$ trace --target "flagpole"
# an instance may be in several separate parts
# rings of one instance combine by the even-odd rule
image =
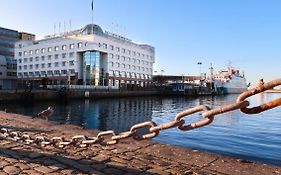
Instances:
[[[91,3],[92,11],[92,34],[94,34],[94,30],[93,17],[93,11],[94,5],[93,0],[92,1],[92,5]]]

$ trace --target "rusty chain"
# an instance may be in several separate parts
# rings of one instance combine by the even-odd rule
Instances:
[[[90,137],[83,135],[77,135],[68,140],[62,136],[58,137],[53,137],[49,139],[44,136],[37,136],[33,138],[29,135],[21,132],[11,131],[3,127],[0,131],[0,137],[6,138],[10,139],[14,141],[18,141],[22,142],[26,144],[35,144],[43,147],[51,145],[57,148],[63,148],[71,145],[75,147],[86,147],[90,146],[94,144],[107,145],[112,145],[116,144],[121,140],[131,137],[136,140],[141,140],[153,138],[159,135],[160,131],[172,128],[177,128],[183,131],[186,131],[201,127],[208,125],[213,122],[215,116],[221,114],[235,110],[240,109],[242,113],[251,114],[256,114],[277,107],[281,105],[281,98],[271,101],[256,107],[250,108],[246,108],[250,106],[250,102],[246,100],[249,97],[263,92],[267,90],[275,87],[281,85],[281,79],[275,80],[248,90],[239,95],[235,103],[219,107],[212,109],[207,106],[203,105],[197,106],[186,110],[177,114],[173,121],[172,121],[158,125],[152,121],[148,121],[136,124],[131,127],[129,131],[123,132],[116,135],[113,130],[99,132],[96,137]],[[184,125],[186,121],[182,118],[201,111],[202,111],[202,115],[205,119],[197,122]],[[143,128],[148,128],[149,132],[143,135],[139,135],[138,131]]]

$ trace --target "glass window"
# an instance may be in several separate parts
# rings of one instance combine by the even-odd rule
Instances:
[[[33,65],[29,65],[29,69],[33,69]]]
[[[24,69],[26,70],[27,69],[27,65],[24,65]]]
[[[66,58],[66,53],[63,53],[62,56],[62,58]]]
[[[116,51],[119,52],[120,52],[120,48],[118,47],[116,47]]]
[[[18,66],[18,69],[21,70],[22,68],[22,66]]]
[[[30,56],[29,61],[32,62],[33,60],[32,56],[31,58]]]
[[[39,64],[35,64],[35,68],[38,69],[39,68]]]
[[[53,73],[53,72],[49,70],[50,71],[47,71],[48,76],[49,75],[52,75]]]
[[[74,60],[70,61],[69,62],[69,66],[74,66]]]
[[[67,70],[61,70],[62,75],[63,74],[67,74]]]
[[[59,55],[57,54],[55,54],[55,59],[58,59]]]
[[[22,59],[19,59],[18,62],[21,63],[22,63]]]
[[[35,61],[39,61],[39,57],[37,57],[39,56],[35,57]]]
[[[59,62],[55,62],[54,64],[56,68],[57,67],[59,66]]]
[[[66,45],[63,45],[62,48],[62,50],[66,50]]]
[[[51,68],[51,65],[53,64],[49,63],[48,64],[48,68]]]
[[[82,47],[82,42],[80,42],[77,44],[79,49],[80,48]]]
[[[29,53],[31,56],[33,54],[33,50],[30,50]]]
[[[110,45],[110,50],[114,50],[114,46],[112,45]]]
[[[41,60],[44,61],[45,60],[45,56],[41,56]]]
[[[55,49],[53,50],[58,51],[59,50],[59,46],[55,46]]]
[[[41,51],[41,53],[45,53],[46,50],[44,49],[46,48],[42,48]]]
[[[43,62],[41,65],[41,68],[45,68],[45,64]]]
[[[106,49],[107,49],[107,44],[105,43],[103,43],[103,48]]]
[[[24,58],[24,62],[27,62],[27,58]]]
[[[24,51],[24,55],[26,56],[27,55],[27,51]]]
[[[73,58],[74,56],[74,52],[70,52],[69,55],[70,58]]]
[[[22,56],[22,52],[20,52],[19,51],[18,56]]]
[[[39,49],[36,49],[35,52],[37,55],[39,53]]]
[[[48,55],[48,60],[51,60],[52,56],[53,55]]]
[[[49,47],[48,50],[48,52],[51,52],[52,51],[52,47]]]
[[[74,44],[70,44],[69,47],[70,49],[74,49]]]
[[[62,63],[62,66],[65,66],[66,64],[66,62],[64,60]]]

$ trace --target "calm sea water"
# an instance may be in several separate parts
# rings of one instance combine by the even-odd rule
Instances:
[[[101,130],[109,130],[113,129],[117,132],[128,131],[132,125],[141,122],[151,120],[159,124],[173,120],[176,114],[184,110],[197,105],[202,104],[208,105],[213,108],[219,106],[235,102],[237,95],[229,95],[227,96],[205,97],[194,98],[186,97],[154,97],[107,99],[85,100],[78,100],[66,102],[43,102],[31,104],[22,103],[4,103],[0,104],[1,109],[7,108],[10,111],[21,114],[30,115],[34,115],[49,106],[53,106],[55,113],[48,119],[62,123],[68,123]],[[281,166],[281,107],[255,115],[247,115],[242,113],[238,110],[217,116],[212,124],[207,126],[190,131],[183,132],[175,128],[163,131],[154,140],[160,142],[195,149],[218,153],[244,159],[257,161]],[[255,95],[249,99],[252,106],[266,102],[281,97],[281,93],[276,93],[264,94]],[[203,118],[197,113],[185,119],[186,123],[198,121]]]

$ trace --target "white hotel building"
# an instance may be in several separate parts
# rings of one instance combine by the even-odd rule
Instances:
[[[103,31],[100,26],[91,24],[81,29],[77,30],[58,36],[50,36],[45,39],[37,41],[20,41],[15,44],[15,57],[17,61],[17,72],[18,80],[28,81],[32,81],[33,83],[46,85],[49,84],[65,84],[84,85],[107,86],[124,86],[128,84],[136,84],[141,86],[145,86],[152,82],[153,64],[155,61],[155,54],[154,47],[144,44],[137,44],[126,38],[115,34]]]

